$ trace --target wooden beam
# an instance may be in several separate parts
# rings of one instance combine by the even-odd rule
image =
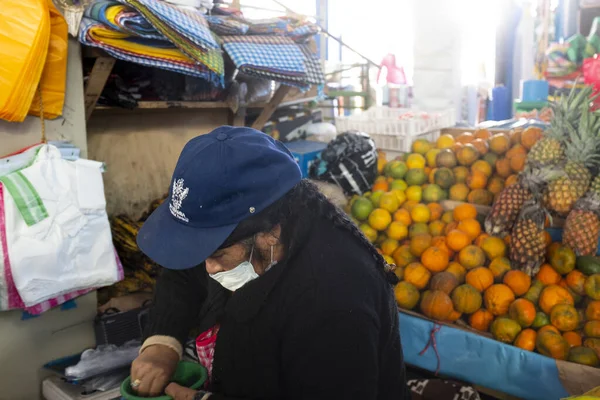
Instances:
[[[263,128],[265,124],[270,118],[287,94],[290,91],[291,87],[286,85],[281,85],[275,93],[273,97],[264,108],[254,123],[253,122],[252,128],[259,130]]]
[[[99,98],[110,75],[116,60],[111,57],[98,57],[95,62],[84,91],[85,113],[86,120],[88,120],[92,114]]]
[[[233,118],[232,119],[232,126],[236,126],[241,127],[245,126],[246,112],[247,111],[246,107],[239,107],[237,111],[232,113]]]

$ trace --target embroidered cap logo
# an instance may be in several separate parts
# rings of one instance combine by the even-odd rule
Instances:
[[[181,178],[174,181],[171,199],[171,203],[169,204],[169,208],[172,215],[180,220],[185,222],[189,222],[189,220],[186,216],[180,209],[182,205],[183,200],[185,200],[189,192],[189,188],[184,187],[184,179]]]

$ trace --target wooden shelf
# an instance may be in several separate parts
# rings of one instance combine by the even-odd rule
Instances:
[[[120,107],[97,105],[94,110],[115,110],[117,109],[127,111],[133,111],[141,109],[218,109],[226,109],[230,108],[226,102],[216,101],[196,102],[198,101],[140,101],[135,109],[128,109]]]

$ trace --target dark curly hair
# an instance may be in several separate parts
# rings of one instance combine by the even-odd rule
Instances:
[[[376,266],[387,281],[393,285],[399,281],[393,271],[362,232],[349,218],[346,214],[328,200],[318,189],[314,184],[307,180],[302,180],[284,196],[259,213],[241,222],[221,246],[220,248],[226,248],[241,242],[246,242],[259,232],[271,232],[277,225],[281,225],[281,235],[280,239],[284,252],[284,260],[297,252],[301,247],[311,228],[311,221],[321,218],[332,222],[335,227],[352,233],[364,247],[368,249],[376,262]]]

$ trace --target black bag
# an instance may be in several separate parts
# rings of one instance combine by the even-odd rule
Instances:
[[[374,141],[365,133],[356,131],[349,131],[336,137],[321,154],[319,159],[312,164],[309,171],[309,178],[334,183],[344,190],[347,195],[361,195],[370,190],[377,176],[377,153]]]
[[[132,340],[142,340],[144,330],[148,322],[149,312],[150,305],[148,301],[142,307],[128,311],[122,312],[114,308],[110,308],[103,313],[97,316],[94,325],[96,341],[97,346],[109,344],[120,346]]]

